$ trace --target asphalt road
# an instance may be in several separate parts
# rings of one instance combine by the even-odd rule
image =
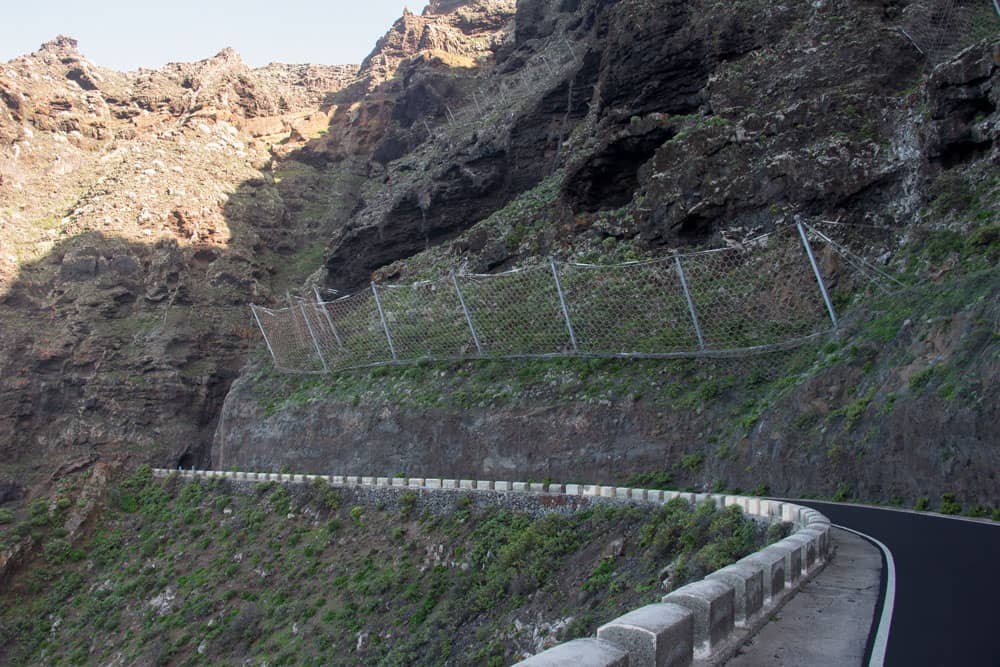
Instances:
[[[959,520],[924,514],[817,501],[795,500],[799,504],[812,507],[824,513],[832,522],[866,534],[884,543],[892,553],[895,563],[895,594],[885,662],[889,667],[1000,667],[1000,524]]]

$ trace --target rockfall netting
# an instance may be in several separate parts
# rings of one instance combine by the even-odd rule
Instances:
[[[832,224],[793,226],[726,248],[673,255],[647,261],[605,265],[550,261],[504,273],[483,275],[453,274],[409,285],[378,285],[331,301],[290,297],[287,308],[252,307],[277,368],[288,372],[309,373],[412,361],[563,356],[668,358],[691,357],[735,357],[795,347],[835,329],[834,288],[854,294],[865,289],[892,289],[895,279],[848,247],[853,243],[880,242],[869,234],[863,239]]]

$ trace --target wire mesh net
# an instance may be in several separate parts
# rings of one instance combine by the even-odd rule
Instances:
[[[691,352],[699,350],[698,340],[674,259],[613,266],[570,264],[561,267],[560,274],[580,351],[586,353],[650,354]]]
[[[329,302],[317,304],[317,310],[326,324],[322,345],[329,369],[388,362],[393,361],[393,356],[374,294],[370,289]]]
[[[453,275],[410,285],[377,286],[330,302],[295,299],[283,310],[254,309],[277,367],[285,371],[315,372],[426,359],[500,358],[563,355],[661,357],[745,356],[801,345],[832,329],[834,324],[806,249],[813,248],[817,266],[832,294],[831,305],[873,289],[891,289],[899,284],[877,264],[897,244],[894,235],[878,229],[856,229],[830,222],[787,227],[735,247],[678,255],[650,261],[606,266],[553,262],[495,275]]]
[[[899,252],[901,238],[900,230],[885,226],[840,223],[836,221],[814,221],[805,226],[810,244],[814,250],[823,276],[829,289],[840,304],[848,297],[859,298],[867,294],[879,292],[885,293],[903,286],[901,282],[888,271],[887,262]]]
[[[914,0],[903,9],[901,28],[932,64],[943,61],[974,41],[982,34],[992,28],[994,34],[1000,27],[997,17],[997,10],[989,0]]]
[[[426,357],[458,357],[477,353],[476,349],[455,283],[449,278],[410,285],[379,287],[385,319],[389,326],[397,355],[402,359]]]
[[[276,367],[282,370],[300,372],[322,372],[323,367],[312,340],[306,328],[305,320],[300,308],[290,307],[276,311],[254,306],[254,312],[273,358]]]
[[[550,266],[540,266],[497,275],[481,275],[459,276],[458,281],[485,356],[564,354],[574,352],[555,281]]]
[[[749,247],[702,253],[680,258],[688,282],[694,308],[702,325],[705,348],[709,350],[739,350],[779,345],[787,341],[804,338],[828,329],[831,325],[820,290],[795,229],[790,228],[753,241]]]

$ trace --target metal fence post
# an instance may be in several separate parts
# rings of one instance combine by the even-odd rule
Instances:
[[[301,300],[299,304],[306,326],[312,340],[316,352],[323,367],[324,372],[330,372],[326,362],[321,348],[305,309],[305,300]]]
[[[376,302],[377,307],[387,340],[388,344],[393,360],[398,360],[393,341],[383,309],[378,292],[376,283],[373,281],[371,284],[372,291]]]
[[[316,299],[317,305],[322,311],[333,335],[340,349],[344,350],[343,342],[338,332],[328,311],[323,305],[318,289],[314,286],[314,292]]]
[[[471,333],[471,334],[478,353],[481,357],[483,353],[479,338],[469,311],[466,304],[455,273],[451,270],[451,278]]]
[[[270,353],[275,364],[279,363],[278,361],[259,316],[255,305],[251,303],[251,308],[255,319],[260,329],[269,352]]]
[[[573,348],[574,352],[579,352],[577,341],[564,295],[559,278],[557,268],[554,259],[550,257],[549,260],[552,273],[559,298],[562,310]]]
[[[563,33],[562,38],[564,43],[567,47],[574,61],[576,60],[576,56],[575,51],[570,43],[567,39],[565,33]]]
[[[800,220],[796,220],[796,226],[799,232],[802,242],[821,292],[827,309],[835,330],[839,326],[836,314],[829,295],[824,281],[815,258],[804,228]]]
[[[289,313],[292,320],[293,332],[296,345],[300,343],[308,346],[308,342],[305,339],[307,334],[296,320],[295,311],[296,309],[295,304],[291,296],[290,291],[286,290],[286,301],[288,305]],[[305,316],[303,312],[303,317],[305,320]]]
[[[686,278],[679,255],[675,255],[675,265],[687,303],[697,337],[699,347],[699,351],[705,351],[705,344],[702,331],[695,306],[687,284]]]

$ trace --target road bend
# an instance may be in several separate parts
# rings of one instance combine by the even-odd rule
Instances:
[[[883,562],[883,590],[894,588],[894,599],[885,599],[891,613],[884,649],[885,665],[892,667],[1000,667],[1000,524],[890,509],[807,500],[795,500],[797,504],[812,507],[822,512],[834,523],[874,538],[890,550],[894,563],[895,581],[890,583],[888,569]],[[873,651],[878,628],[874,626],[868,652]],[[875,625],[880,620],[877,611]]]

